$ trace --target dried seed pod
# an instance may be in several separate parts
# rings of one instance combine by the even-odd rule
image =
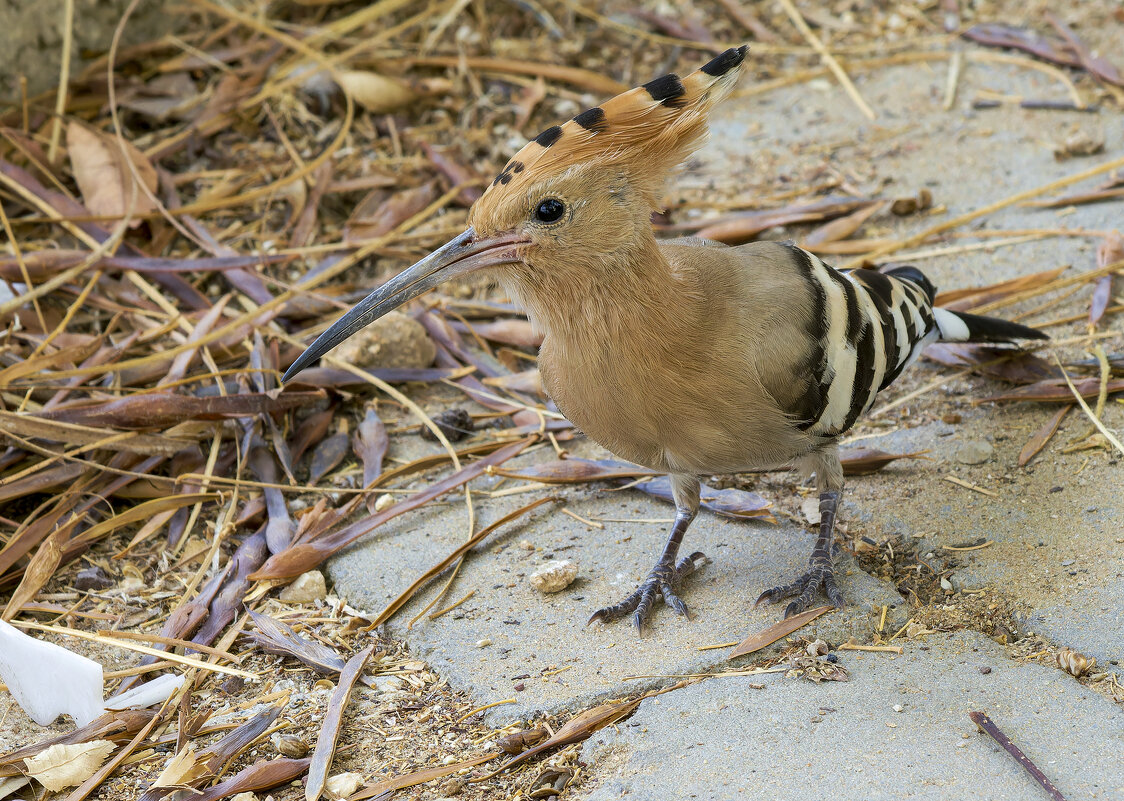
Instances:
[[[1079,677],[1092,669],[1096,664],[1095,658],[1089,658],[1080,653],[1068,648],[1062,648],[1055,655],[1055,659],[1057,666],[1075,677]]]
[[[282,735],[278,741],[277,750],[283,756],[296,759],[302,758],[309,752],[309,744],[300,737],[295,735]]]
[[[806,646],[806,651],[809,656],[817,657],[826,655],[830,649],[827,643],[821,639],[817,639]]]
[[[436,425],[449,441],[459,441],[474,431],[474,422],[468,412],[461,408],[455,408],[438,413],[432,417]],[[420,437],[436,442],[436,437],[428,427],[424,426],[420,429]]]
[[[519,731],[506,735],[497,739],[497,745],[504,753],[513,754],[519,754],[528,748],[538,743],[547,736],[546,730],[539,728],[530,730]]]

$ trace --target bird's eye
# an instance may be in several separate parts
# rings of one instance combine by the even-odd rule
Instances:
[[[534,214],[536,219],[542,222],[549,223],[558,221],[563,215],[565,211],[565,205],[560,201],[553,198],[549,198],[540,202],[536,208]]]

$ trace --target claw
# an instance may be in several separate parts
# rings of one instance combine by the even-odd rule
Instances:
[[[619,619],[631,613],[640,638],[644,636],[645,625],[652,612],[657,595],[662,596],[664,602],[678,614],[691,620],[690,612],[685,602],[675,594],[674,587],[684,577],[695,571],[699,561],[706,558],[702,553],[696,552],[678,562],[674,567],[669,563],[657,564],[637,589],[630,595],[619,603],[600,609],[593,613],[586,625],[599,621],[604,623]]]
[[[786,598],[797,596],[785,609],[784,617],[787,618],[804,611],[811,605],[821,587],[833,606],[844,609],[845,604],[844,599],[835,579],[833,567],[830,560],[817,559],[810,560],[810,570],[791,584],[774,587],[762,593],[755,603],[755,608],[764,602],[775,603]]]

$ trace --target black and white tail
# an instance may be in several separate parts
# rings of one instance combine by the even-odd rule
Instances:
[[[792,245],[788,246],[794,263],[808,281],[814,303],[813,328],[818,339],[816,351],[809,363],[812,373],[808,393],[796,415],[801,419],[800,428],[818,436],[834,437],[843,433],[873,404],[875,396],[899,376],[917,357],[927,344],[937,341],[980,342],[1009,342],[1019,339],[1046,339],[1046,335],[1036,329],[1000,319],[952,311],[934,306],[936,289],[918,268],[906,265],[881,272],[864,269],[837,271],[812,254]]]

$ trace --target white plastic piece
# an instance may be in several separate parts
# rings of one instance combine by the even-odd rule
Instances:
[[[164,701],[183,685],[184,679],[183,675],[165,674],[157,678],[112,697],[105,702],[105,709],[120,710],[131,708],[138,708],[143,709]]]
[[[34,722],[42,726],[50,725],[60,714],[69,714],[80,728],[103,713],[102,696],[103,682],[102,665],[57,645],[34,638],[0,620],[0,675],[15,700]]]

